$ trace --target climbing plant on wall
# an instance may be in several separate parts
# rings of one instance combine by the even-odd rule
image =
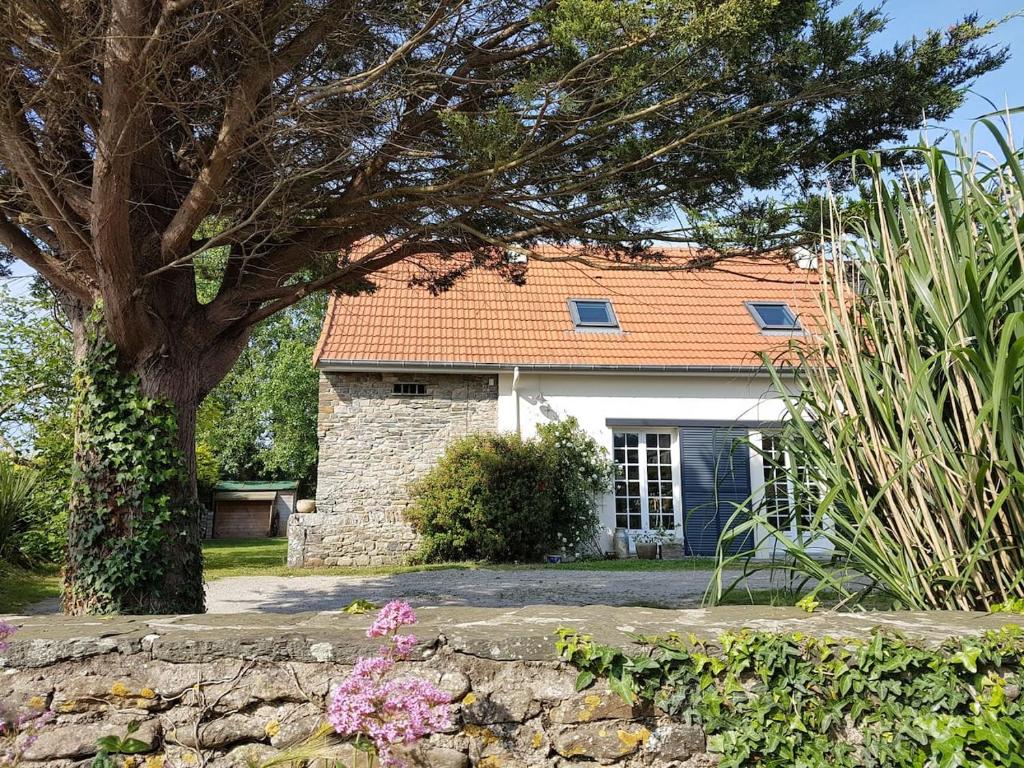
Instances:
[[[178,445],[178,426],[173,405],[143,393],[137,376],[118,370],[116,348],[103,336],[94,314],[88,324],[86,347],[74,375],[76,424],[75,465],[70,509],[72,532],[66,566],[64,602],[73,612],[112,613],[151,613],[177,605],[185,612],[203,603],[202,586],[183,573],[175,579],[166,554],[171,550],[195,572],[202,571],[199,537],[181,532],[199,524],[195,507],[187,501],[187,482]]]

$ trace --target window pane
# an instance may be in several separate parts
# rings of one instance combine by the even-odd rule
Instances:
[[[609,304],[604,301],[584,301],[580,300],[574,302],[576,309],[577,315],[581,324],[593,324],[606,325],[611,324],[612,320],[610,308]]]
[[[646,454],[648,477],[647,496],[648,524],[653,529],[668,529],[674,526],[673,503],[675,470],[671,455],[671,435],[664,433],[647,433],[644,438],[648,448]]]
[[[756,314],[762,326],[768,328],[791,329],[799,327],[794,314],[786,304],[776,303],[755,303],[750,306]]]
[[[763,490],[765,509],[768,521],[775,528],[788,531],[790,527],[791,515],[784,454],[783,454],[778,434],[762,434],[762,449],[765,481]]]
[[[639,433],[627,433],[625,437],[626,439],[626,447],[637,447],[639,443]]]
[[[641,502],[640,466],[638,462],[638,450],[620,447],[613,450],[616,480],[614,487],[616,518],[616,526],[629,528],[640,527],[635,517],[640,508]],[[638,441],[638,433],[613,433],[613,446],[637,445]]]

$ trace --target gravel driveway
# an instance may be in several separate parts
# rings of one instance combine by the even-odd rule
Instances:
[[[639,606],[673,608],[698,606],[712,576],[710,571],[607,572],[554,569],[520,570],[472,570],[446,569],[386,576],[343,576],[235,577],[216,580],[207,585],[207,606],[210,613],[323,611],[341,609],[358,598],[378,603],[401,597],[416,606],[461,605],[487,607],[503,607],[541,604]],[[764,589],[772,586],[768,573],[752,575],[748,583],[749,589]]]

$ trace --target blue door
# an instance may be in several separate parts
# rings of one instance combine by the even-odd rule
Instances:
[[[685,542],[687,554],[698,556],[714,556],[717,552],[718,540],[731,521],[733,525],[750,517],[737,515],[737,509],[746,505],[750,495],[749,447],[746,442],[747,430],[733,427],[694,426],[680,428],[680,446]],[[748,532],[743,536],[732,540],[727,548],[731,554],[752,547],[753,536]]]

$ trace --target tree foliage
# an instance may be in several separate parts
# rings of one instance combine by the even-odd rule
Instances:
[[[202,486],[207,488],[219,479],[266,479],[299,480],[304,495],[312,495],[315,489],[318,448],[316,427],[319,390],[318,375],[312,364],[313,352],[323,318],[326,302],[323,294],[318,294],[279,314],[265,320],[255,329],[245,349],[227,376],[207,397],[200,408],[197,426],[197,460],[202,461],[199,477]]]
[[[840,17],[830,3],[805,0],[439,0],[435,2],[324,0],[183,0],[161,4],[132,0],[56,5],[35,0],[11,0],[0,15],[0,70],[5,96],[0,114],[0,242],[63,291],[90,306],[102,296],[109,335],[131,364],[146,356],[170,330],[207,359],[199,388],[209,390],[226,371],[220,353],[252,325],[318,287],[358,286],[368,272],[417,252],[477,251],[477,259],[497,266],[491,245],[527,246],[538,239],[575,240],[620,248],[650,236],[647,223],[681,211],[688,221],[672,236],[724,238],[700,222],[738,214],[744,238],[766,247],[792,222],[780,215],[751,217],[749,190],[786,190],[805,198],[827,180],[845,187],[843,170],[828,163],[842,152],[900,139],[923,118],[942,119],[961,103],[963,87],[1006,57],[979,41],[986,28],[973,17],[879,52],[870,43],[886,24],[882,11],[859,9]],[[196,263],[218,248],[226,249],[216,295],[203,307],[195,298]],[[336,257],[369,236],[381,246],[358,259]]]
[[[15,294],[0,287],[0,461],[19,465],[35,477],[31,503],[21,505],[16,527],[20,531],[18,544],[23,560],[30,563],[54,563],[62,560],[66,541],[66,526],[71,474],[74,423],[71,411],[71,335],[58,319],[51,296],[44,289]]]

